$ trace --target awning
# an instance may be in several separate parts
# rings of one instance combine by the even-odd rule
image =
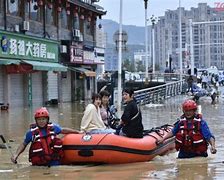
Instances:
[[[78,72],[83,73],[88,77],[95,77],[96,76],[96,72],[92,71],[89,70],[81,67],[69,67],[70,70]]]
[[[21,61],[20,60],[6,59],[0,59],[0,65],[11,65],[12,64],[19,65]]]
[[[67,67],[62,65],[58,63],[44,62],[36,61],[32,61],[22,60],[22,64],[23,63],[29,64],[33,66],[33,70],[46,71],[61,71],[65,72],[67,71]]]

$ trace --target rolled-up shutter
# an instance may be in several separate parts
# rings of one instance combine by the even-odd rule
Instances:
[[[58,80],[57,73],[55,73],[51,71],[49,71],[48,74],[48,100],[57,99],[58,99]]]
[[[32,101],[34,106],[42,106],[43,104],[43,88],[42,77],[42,73],[40,72],[36,72],[38,73],[33,73],[32,76],[32,95],[33,99]]]
[[[61,82],[62,86],[62,101],[65,102],[71,102],[71,92],[72,94],[71,89],[71,73],[69,72],[67,72],[67,74],[66,78],[62,78]]]
[[[10,107],[13,106],[23,106],[24,104],[24,90],[23,79],[23,75],[21,74],[11,74],[10,77],[11,81],[9,82],[11,83],[10,86],[11,87],[10,90],[11,90],[10,93]]]

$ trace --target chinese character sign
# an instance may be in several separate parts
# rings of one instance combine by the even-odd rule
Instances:
[[[0,38],[1,42],[0,53],[0,57],[7,58],[21,59],[28,60],[32,60],[58,62],[58,42],[56,41],[49,40],[27,36],[28,35],[14,34],[9,32],[1,31],[0,29]]]
[[[83,47],[80,45],[74,45],[76,46],[71,46],[70,49],[70,57],[71,63],[82,63],[83,61]]]
[[[224,11],[224,2],[216,2],[214,3],[215,7],[215,10],[218,11]]]

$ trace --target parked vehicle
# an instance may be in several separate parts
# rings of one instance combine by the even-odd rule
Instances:
[[[212,74],[219,75],[219,71],[216,66],[212,66],[209,68],[207,68],[208,74]]]

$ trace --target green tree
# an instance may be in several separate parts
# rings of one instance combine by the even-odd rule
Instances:
[[[145,67],[142,62],[143,61],[139,61],[135,64],[137,64],[136,67],[136,71],[139,72],[141,72],[139,71],[143,72],[145,71]]]
[[[125,59],[123,63],[123,69],[125,69],[130,72],[134,72],[135,71],[135,67],[133,61],[132,63],[129,59]]]

